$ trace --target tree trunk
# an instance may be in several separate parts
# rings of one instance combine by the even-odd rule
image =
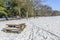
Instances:
[[[26,19],[28,19],[28,11],[26,14]]]
[[[21,17],[20,8],[18,4],[18,10],[20,18]]]

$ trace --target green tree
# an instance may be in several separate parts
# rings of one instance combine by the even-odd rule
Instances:
[[[11,7],[14,13],[15,15],[15,13],[21,17],[25,16],[24,17],[26,16],[27,9],[26,2],[23,0],[12,0],[10,3],[10,7]]]
[[[5,0],[0,0],[0,17],[5,17],[7,21],[7,16],[8,18],[7,13],[6,11],[7,11],[5,3],[7,0],[3,1]]]

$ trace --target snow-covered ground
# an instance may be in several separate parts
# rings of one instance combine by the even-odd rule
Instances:
[[[14,20],[8,21],[0,22],[0,40],[60,40],[60,16],[57,16],[53,17],[40,17],[32,18],[34,17],[27,19],[29,20],[24,19],[18,20]],[[7,27],[6,24],[20,24],[21,23],[26,23],[27,26],[26,27],[20,34],[12,33],[6,33],[2,31],[1,30],[6,27]]]

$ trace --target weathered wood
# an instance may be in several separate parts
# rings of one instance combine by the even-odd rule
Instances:
[[[23,24],[6,24],[8,27],[2,29],[4,30],[2,31],[6,32],[10,32],[19,33],[24,30],[25,26],[26,27],[25,23],[21,23]],[[10,26],[16,26],[12,28],[13,27],[9,27]],[[17,26],[19,27],[16,27]]]

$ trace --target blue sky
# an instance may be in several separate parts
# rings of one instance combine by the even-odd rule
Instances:
[[[44,2],[44,4],[49,5],[51,7],[52,7],[53,10],[59,10],[60,12],[60,0],[46,0],[48,1]]]

